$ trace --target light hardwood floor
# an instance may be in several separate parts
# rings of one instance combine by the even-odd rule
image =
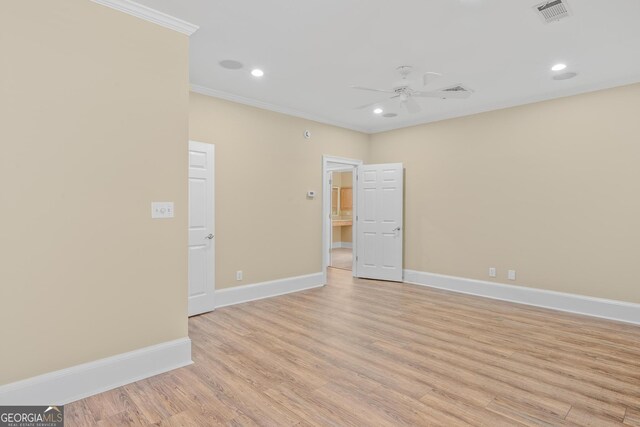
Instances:
[[[404,284],[351,279],[349,271],[331,269],[327,287],[224,308],[189,320],[195,364],[67,405],[67,426],[145,425],[178,426],[237,425],[305,426],[310,425],[365,426],[436,425],[448,426],[467,425],[503,426],[526,425],[640,426],[640,327]]]
[[[331,267],[347,270],[352,270],[353,253],[351,248],[335,248],[331,250]]]

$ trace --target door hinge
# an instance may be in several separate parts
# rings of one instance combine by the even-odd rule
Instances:
[[[358,256],[356,256],[356,261],[358,261]]]
[[[358,221],[358,216],[356,214],[356,221]]]

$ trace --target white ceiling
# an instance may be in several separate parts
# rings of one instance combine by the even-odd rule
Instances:
[[[545,24],[532,8],[543,0],[180,0],[136,0],[142,4],[200,26],[190,41],[190,78],[193,90],[367,132],[375,132],[640,81],[640,0],[568,0],[573,15],[559,23]],[[370,109],[357,110],[353,107],[383,99],[385,95],[350,89],[351,85],[387,88],[398,78],[395,68],[400,65],[412,65],[420,72],[433,70],[445,76],[427,88],[432,89],[460,82],[476,92],[466,100],[418,99],[424,111],[413,115],[401,110],[397,101],[380,102],[385,112],[398,112],[396,119],[375,116]],[[567,63],[567,71],[579,72],[578,78],[562,81],[552,81],[550,67],[557,62]],[[245,63],[245,69],[234,71],[221,68],[217,63],[227,58]],[[254,79],[248,72],[255,67],[263,68],[265,77]]]

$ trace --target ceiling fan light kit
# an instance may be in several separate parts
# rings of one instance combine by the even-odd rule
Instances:
[[[399,99],[401,106],[409,113],[414,114],[422,111],[421,105],[417,102],[415,98],[465,99],[469,98],[472,92],[471,90],[460,84],[431,91],[425,91],[416,89],[417,85],[415,81],[408,78],[413,71],[413,67],[405,65],[396,68],[401,78],[397,81],[393,83],[391,89],[379,89],[360,86],[352,86],[353,89],[383,93],[392,94],[388,99]],[[426,86],[442,76],[440,73],[428,71],[421,76],[421,87]],[[356,109],[363,109],[379,105],[380,101],[356,107]]]

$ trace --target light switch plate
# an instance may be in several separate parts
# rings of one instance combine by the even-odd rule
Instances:
[[[167,218],[174,218],[174,202],[152,202],[151,207],[151,214],[152,218],[156,219]]]

